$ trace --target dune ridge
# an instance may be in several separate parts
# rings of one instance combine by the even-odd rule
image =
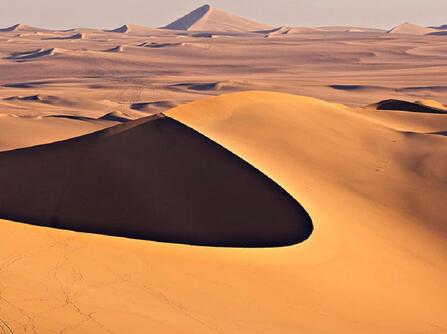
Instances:
[[[425,27],[410,23],[406,22],[395,27],[388,31],[389,34],[396,34],[417,35],[425,35],[430,34],[436,32],[436,29]]]
[[[6,59],[21,60],[28,60],[49,56],[53,56],[61,52],[61,49],[57,48],[49,48],[47,49],[40,49],[29,51],[23,52],[13,53]]]
[[[435,102],[435,104],[431,101],[427,103],[427,101],[423,101],[409,102],[400,100],[391,99],[387,100],[383,100],[373,105],[377,110],[392,110],[412,112],[429,113],[443,114],[447,114],[447,111],[444,107],[443,109],[441,104]]]
[[[175,21],[162,28],[167,29],[177,30],[198,31],[213,31],[220,32],[218,31],[237,32],[244,32],[269,29],[268,25],[261,24],[235,15],[229,14],[218,9],[213,8],[209,5],[204,5]]]
[[[306,240],[312,231],[312,223],[306,211],[289,195],[275,183],[239,158],[193,130],[169,118],[161,116],[152,116],[72,140],[26,149],[0,153],[0,178],[3,185],[0,194],[0,216],[4,218],[44,226],[157,241],[210,246],[241,247],[270,247],[291,245]]]

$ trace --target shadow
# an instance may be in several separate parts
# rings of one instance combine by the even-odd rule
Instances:
[[[88,135],[60,142],[0,153],[0,218],[43,226],[116,236],[164,242],[221,247],[275,247],[291,245],[304,241],[311,235],[313,228],[311,219],[302,206],[282,188],[258,170],[226,149],[194,130],[168,117],[156,115],[123,124]]]
[[[378,110],[390,110],[403,111],[424,113],[447,114],[447,112],[443,110],[415,103],[399,100],[389,99],[391,100],[385,100],[377,103],[376,108]]]

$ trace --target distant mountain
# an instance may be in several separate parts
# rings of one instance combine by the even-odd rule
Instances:
[[[267,25],[258,23],[235,15],[230,14],[218,9],[215,9],[208,5],[204,5],[179,19],[162,28],[176,30],[199,31],[233,32],[243,32],[265,30],[273,28]]]

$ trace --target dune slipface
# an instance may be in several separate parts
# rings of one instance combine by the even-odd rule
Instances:
[[[66,141],[7,152],[0,154],[0,217],[43,226],[166,242],[213,246],[254,247],[285,246],[300,242],[308,238],[312,230],[312,223],[307,213],[289,194],[259,171],[224,148],[186,126],[168,117],[156,116],[120,125],[116,127]]]

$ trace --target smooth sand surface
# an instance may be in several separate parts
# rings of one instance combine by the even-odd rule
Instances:
[[[359,27],[253,27],[252,23],[214,9],[202,8],[203,15],[193,15],[192,25],[181,30],[157,29],[128,24],[116,29],[77,28],[64,31],[46,30],[21,24],[0,31],[0,207],[3,218],[82,231],[78,232],[0,219],[0,333],[160,333],[345,334],[446,333],[447,259],[446,231],[447,175],[447,91],[446,42],[442,27],[433,27],[437,34],[409,34]],[[289,224],[306,216],[300,206],[309,214],[315,230],[298,241],[278,243],[292,229],[303,225]],[[256,248],[205,247],[171,243],[242,246],[241,238],[265,247],[273,235],[277,246],[294,243],[286,247]],[[224,245],[221,232],[232,228],[228,222],[238,222]],[[245,185],[235,194],[235,183]],[[273,216],[282,220],[270,225]]]

